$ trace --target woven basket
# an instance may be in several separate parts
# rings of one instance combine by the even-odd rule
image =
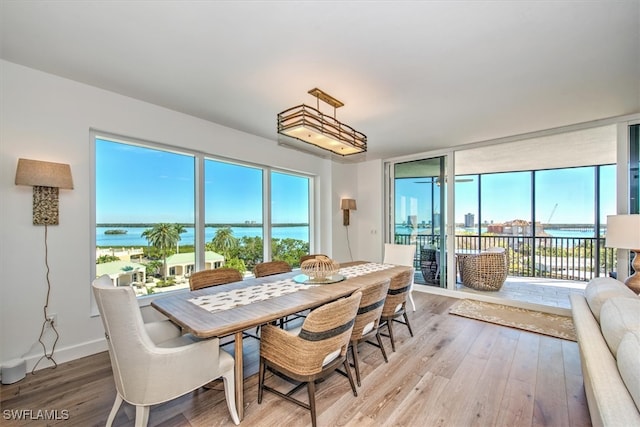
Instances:
[[[340,267],[338,263],[325,256],[319,256],[315,258],[307,260],[302,262],[301,267],[302,273],[308,276],[312,279],[325,279],[337,273]]]

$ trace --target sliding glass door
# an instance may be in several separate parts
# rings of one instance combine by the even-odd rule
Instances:
[[[390,187],[392,209],[390,209],[391,218],[390,222],[392,235],[391,243],[415,245],[416,249],[414,264],[417,273],[415,283],[442,287],[446,287],[446,258],[445,254],[446,240],[446,156],[431,158],[392,164],[390,172],[392,178]]]

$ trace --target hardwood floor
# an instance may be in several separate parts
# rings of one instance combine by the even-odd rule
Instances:
[[[388,339],[384,339],[390,361],[386,365],[378,348],[365,344],[359,346],[362,383],[357,398],[353,396],[346,378],[338,374],[332,375],[317,386],[318,426],[591,426],[586,402],[577,343],[513,329],[447,314],[456,299],[418,292],[413,292],[418,311],[409,313],[415,336],[411,339],[405,326],[395,326],[397,351],[392,354]],[[115,395],[115,388],[107,353],[101,353],[38,372],[15,384],[1,386],[0,393],[3,426],[95,426],[104,425]],[[149,425],[166,427],[181,426],[233,426],[228,414],[221,382],[216,382],[211,389],[200,389],[173,401],[152,407]],[[257,340],[245,339],[245,350],[245,416],[241,426],[310,426],[308,411],[266,392],[262,404],[257,403]],[[59,418],[65,418],[63,410],[68,410],[68,419],[55,421],[29,420],[10,420],[11,410],[29,411],[34,419],[40,410],[58,410]],[[114,426],[132,426],[135,415],[134,407],[124,403],[116,418]],[[271,376],[266,380],[275,385],[281,380]],[[295,396],[306,399],[304,389]]]

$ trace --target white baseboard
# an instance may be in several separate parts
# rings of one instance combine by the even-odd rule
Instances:
[[[64,348],[56,348],[53,357],[57,364],[60,364],[98,353],[108,350],[107,344],[105,338],[100,339]],[[42,354],[34,354],[25,356],[27,367],[27,373],[31,372],[36,364],[42,356]],[[36,372],[42,369],[53,367],[53,363],[48,360],[44,359],[38,364]]]

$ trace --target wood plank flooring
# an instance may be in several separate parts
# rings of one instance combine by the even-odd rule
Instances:
[[[414,291],[417,311],[409,314],[415,337],[410,337],[405,326],[396,325],[397,352],[392,353],[388,339],[384,338],[390,362],[385,364],[379,349],[364,343],[359,346],[362,384],[354,398],[346,378],[338,374],[331,376],[317,386],[318,426],[590,426],[577,343],[526,332],[447,314],[456,299]],[[57,369],[44,369],[13,385],[4,385],[0,388],[1,426],[103,426],[116,394],[107,352],[95,355],[60,365]],[[200,389],[170,402],[152,407],[149,425],[165,427],[190,426],[231,426],[221,382],[216,382],[211,389]],[[262,404],[257,405],[257,340],[245,339],[245,416],[241,426],[309,426],[309,412],[266,392]],[[11,410],[30,410],[34,418],[39,410],[68,410],[67,420],[10,420]],[[114,426],[134,426],[135,409],[125,402],[118,413]],[[277,387],[285,384],[273,375],[266,380]],[[304,389],[295,396],[305,400],[307,394]]]

